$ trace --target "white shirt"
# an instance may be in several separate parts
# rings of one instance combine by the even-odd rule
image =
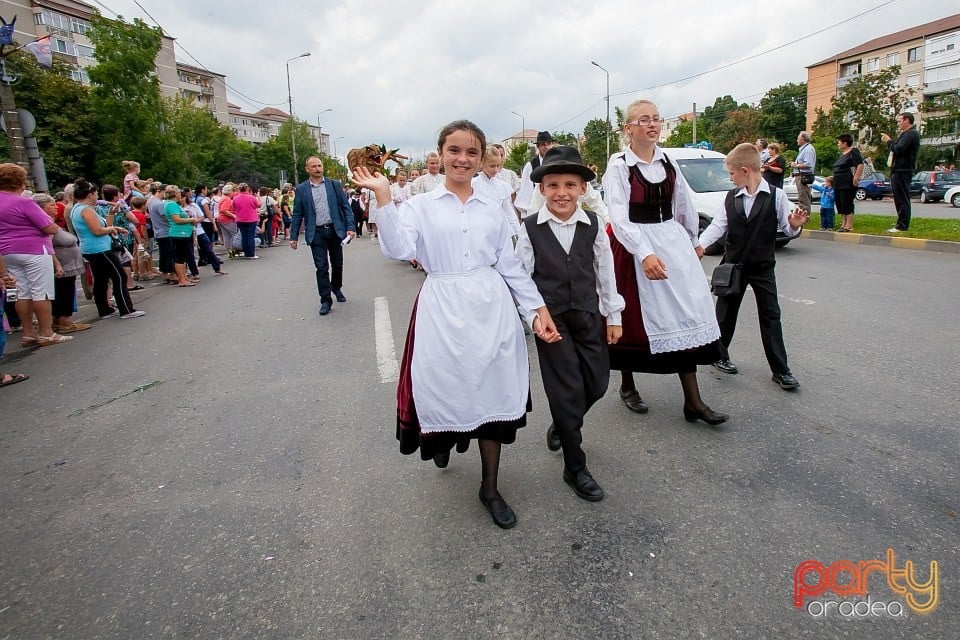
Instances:
[[[530,202],[535,186],[530,177],[533,169],[531,162],[528,161],[524,166],[521,174],[519,187],[514,204],[521,211],[524,216],[530,208]],[[541,165],[544,158],[538,155]]]
[[[593,246],[593,264],[599,298],[599,311],[606,318],[609,325],[621,326],[621,313],[625,306],[625,301],[617,291],[612,252],[604,224],[601,222]],[[569,255],[578,222],[590,226],[590,219],[580,206],[567,221],[562,221],[549,211],[545,205],[537,213],[537,224],[547,224],[565,251]],[[528,273],[532,275],[535,265],[535,254],[524,224],[521,229],[516,248],[516,252]]]
[[[491,197],[497,200],[511,229],[512,234],[515,238],[520,234],[520,228],[519,219],[511,201],[511,193],[507,184],[496,177],[490,179],[482,172],[473,178],[472,183],[474,189],[478,189],[486,191]]]
[[[505,182],[509,185],[511,190],[510,193],[512,194],[518,191],[520,184],[520,177],[513,171],[506,168],[501,168],[496,177]]]
[[[779,229],[787,236],[794,237],[800,233],[802,228],[793,229],[790,225],[788,220],[792,206],[783,189],[776,189],[775,206],[777,213]],[[708,227],[704,231],[701,237],[702,246],[709,246],[718,240],[726,233],[728,226],[726,207],[721,206]],[[770,184],[762,179],[755,193],[751,195],[745,187],[738,190],[735,197],[743,197],[744,209],[748,220],[758,192],[763,191],[770,193]]]
[[[397,206],[411,197],[410,189],[411,187],[410,183],[406,183],[402,188],[398,183],[393,183],[391,186],[391,199]]]
[[[435,175],[428,172],[415,179],[410,186],[410,192],[411,196],[429,192],[441,185],[445,183],[445,176],[439,173]]]
[[[666,171],[661,161],[666,157],[658,145],[655,150],[652,162],[648,163],[641,159],[629,148],[624,152],[612,155],[602,181],[610,222],[614,227],[617,238],[627,250],[641,261],[653,253],[652,246],[643,233],[643,225],[631,223],[629,217],[630,184],[629,177],[629,166],[636,165],[644,177],[652,183],[660,182],[666,178]],[[678,166],[670,159],[676,173],[676,179],[673,190],[672,209],[673,218],[686,229],[694,248],[702,243],[698,240],[699,224],[699,217],[692,199],[691,190]]]
[[[198,222],[195,226],[197,235],[205,235],[202,225],[199,221],[204,219],[202,211],[196,202],[192,202],[183,208],[188,217],[193,218],[197,218]]]
[[[608,210],[598,190],[594,189],[590,183],[587,183],[587,189],[586,193],[578,198],[578,203],[598,215],[601,222],[601,226],[605,226],[609,222]],[[539,211],[545,205],[545,200],[543,196],[540,192],[539,185],[535,184],[532,196],[530,202],[530,211]]]

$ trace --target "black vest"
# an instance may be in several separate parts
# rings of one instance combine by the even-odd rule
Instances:
[[[535,264],[532,276],[551,314],[558,314],[573,309],[594,313],[599,313],[599,303],[594,266],[594,255],[593,246],[599,231],[599,222],[597,216],[591,212],[585,212],[590,222],[590,227],[578,222],[569,254],[565,252],[559,241],[547,224],[537,224],[537,213],[523,219],[534,252]]]
[[[746,219],[742,197],[734,197],[740,188],[731,189],[726,195],[725,206],[728,224],[723,263],[742,263],[753,266],[763,267],[775,265],[775,250],[776,236],[779,225],[775,203],[777,188],[770,186],[770,193],[759,191],[753,204],[750,218]],[[760,225],[748,256],[742,256],[743,249],[757,225]]]
[[[540,166],[541,162],[540,156],[538,154],[534,154],[529,161],[532,170],[536,169]],[[533,183],[532,175],[531,175],[530,179]]]

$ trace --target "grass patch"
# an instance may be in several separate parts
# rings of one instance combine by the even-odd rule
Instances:
[[[912,217],[909,230],[894,235],[902,237],[960,242],[960,219],[940,219]],[[887,230],[895,225],[897,217],[856,213],[853,219],[853,232],[868,235],[889,236]],[[818,213],[812,213],[805,229],[816,230],[820,228],[820,217]],[[836,228],[840,226],[842,216],[836,215],[835,220]]]

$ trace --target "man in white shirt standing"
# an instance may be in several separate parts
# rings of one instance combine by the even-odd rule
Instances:
[[[534,184],[531,178],[532,171],[541,165],[544,156],[549,149],[555,145],[551,134],[547,131],[542,131],[537,134],[536,142],[537,152],[525,165],[520,176],[520,186],[514,204],[516,208],[520,210],[522,216],[526,215],[531,206],[531,200],[534,190]]]
[[[435,152],[429,152],[426,157],[426,166],[427,172],[422,175],[412,182],[410,189],[411,196],[429,192],[445,182],[445,178],[440,172],[441,165],[439,155]]]

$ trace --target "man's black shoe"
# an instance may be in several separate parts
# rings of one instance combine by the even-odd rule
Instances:
[[[564,481],[573,489],[577,496],[589,501],[599,501],[603,499],[604,493],[602,489],[594,479],[586,467],[575,474],[565,468],[563,474]]]
[[[326,301],[322,301],[319,311],[319,315],[323,316],[328,314],[331,310],[332,306],[332,302]]]
[[[337,289],[339,290],[334,290],[333,293],[338,303],[343,303],[347,301],[347,299],[342,292],[342,290]]]
[[[725,373],[730,374],[737,374],[738,370],[736,366],[730,359],[726,358],[717,361],[712,364],[717,369]]]
[[[789,372],[785,373],[779,374],[773,374],[772,380],[779,385],[782,389],[789,390],[794,389],[800,386],[798,379],[794,375]]]
[[[546,437],[547,439],[547,446],[550,451],[557,451],[561,449],[562,445],[560,437],[554,424],[551,424],[548,428]]]

